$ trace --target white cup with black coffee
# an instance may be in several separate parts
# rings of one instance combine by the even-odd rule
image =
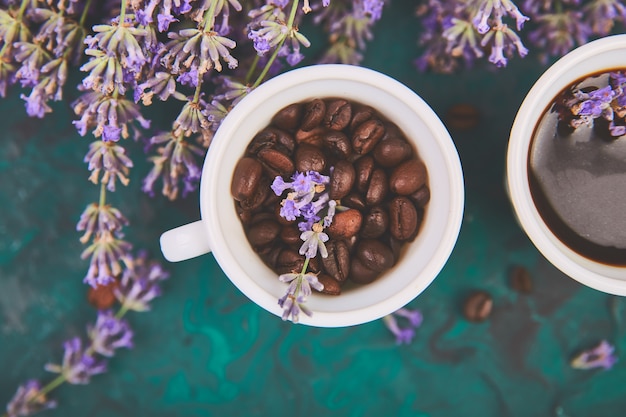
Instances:
[[[591,42],[574,50],[553,64],[539,79],[528,93],[517,114],[511,131],[507,155],[506,175],[510,199],[520,224],[538,250],[555,266],[570,277],[591,288],[614,295],[626,295],[626,35],[616,35]]]

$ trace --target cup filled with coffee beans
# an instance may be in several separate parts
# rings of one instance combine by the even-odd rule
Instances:
[[[228,278],[253,302],[283,319],[321,327],[351,326],[378,319],[396,310],[415,298],[435,279],[450,256],[459,234],[464,204],[464,184],[459,157],[448,132],[433,110],[408,87],[385,75],[369,69],[347,65],[319,65],[292,70],[269,80],[250,92],[230,112],[217,130],[206,157],[200,185],[201,220],[166,232],[161,237],[161,248],[167,260],[178,261],[211,252]]]
[[[507,185],[512,204],[520,224],[539,251],[555,266],[570,277],[589,287],[611,294],[626,295],[626,146],[626,35],[617,35],[591,42],[569,53],[554,64],[542,75],[529,92],[519,110],[512,127],[507,155]]]

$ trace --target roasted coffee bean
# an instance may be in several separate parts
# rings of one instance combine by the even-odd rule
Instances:
[[[390,234],[396,239],[402,241],[412,240],[416,235],[421,222],[421,218],[420,214],[412,202],[407,197],[396,197],[389,203],[389,212]]]
[[[323,123],[325,126],[333,130],[340,131],[346,128],[350,123],[352,116],[352,106],[347,100],[341,99],[336,99],[327,103],[325,117]]]
[[[296,245],[302,242],[300,238],[301,232],[295,224],[290,226],[282,226],[280,233],[280,239],[288,245]]]
[[[353,282],[360,284],[368,284],[372,282],[379,277],[380,273],[371,269],[367,268],[357,257],[353,257],[351,261],[350,268],[350,272],[349,279]]]
[[[269,250],[262,252],[264,253],[259,253],[263,262],[268,266],[273,269],[275,269],[277,265],[279,255],[284,249],[283,245],[272,245]]]
[[[99,284],[95,287],[89,286],[87,297],[88,302],[94,307],[99,310],[105,310],[110,308],[116,303],[117,299],[115,295],[115,289],[118,285],[118,280],[114,279],[113,281],[105,285]]]
[[[321,147],[324,142],[324,137],[328,134],[328,129],[318,126],[308,131],[302,130],[296,131],[295,136],[295,141],[299,144],[309,144],[317,147]]]
[[[341,295],[341,286],[339,282],[331,276],[324,274],[320,274],[317,278],[319,282],[323,285],[322,293],[330,295]]]
[[[366,208],[365,198],[361,194],[355,193],[351,193],[341,200],[342,205],[351,208],[361,211],[365,210]]]
[[[253,195],[249,198],[240,201],[239,203],[242,209],[246,211],[252,211],[256,210],[262,206],[265,202],[272,192],[269,188],[270,184],[269,180],[264,176],[263,176],[259,182],[258,186]]]
[[[258,248],[272,244],[277,238],[280,232],[280,226],[277,222],[268,219],[257,222],[251,225],[247,233],[248,240],[253,247]]]
[[[325,116],[326,110],[326,105],[324,101],[320,99],[315,99],[305,105],[304,112],[300,129],[305,131],[309,131],[321,124]]]
[[[374,169],[375,165],[374,159],[369,155],[358,159],[355,163],[356,179],[356,185],[359,192],[364,193],[367,191],[371,175]]]
[[[476,107],[470,104],[462,103],[451,106],[445,113],[444,118],[446,126],[451,129],[461,131],[470,130],[476,127],[480,121],[481,117],[480,113]]]
[[[250,154],[257,154],[260,150],[268,148],[276,149],[286,154],[291,155],[295,147],[295,140],[291,134],[274,127],[267,127],[258,133],[253,139],[246,150]]]
[[[252,212],[249,210],[244,210],[239,203],[240,202],[236,202],[235,206],[237,214],[241,222],[244,226],[250,223],[251,215],[252,217]]]
[[[358,154],[366,154],[373,150],[374,148],[383,136],[385,132],[385,127],[382,121],[378,119],[370,119],[359,125],[355,130],[352,136],[352,149]]]
[[[387,211],[379,206],[370,209],[368,213],[364,216],[363,223],[360,232],[360,236],[364,238],[369,238],[371,239],[380,237],[388,230],[389,224],[389,217]]]
[[[416,159],[410,159],[397,166],[391,173],[389,181],[390,189],[393,193],[401,195],[410,195],[427,183],[427,171],[423,162]]]
[[[344,133],[339,131],[330,130],[322,136],[323,144],[329,151],[332,155],[342,159],[347,159],[351,155],[352,151],[350,141]]]
[[[510,272],[510,283],[512,288],[517,291],[524,294],[528,294],[532,293],[533,289],[533,284],[531,276],[529,271],[525,267],[521,266],[514,266]]]
[[[353,109],[353,114],[352,119],[350,123],[350,131],[353,132],[360,125],[366,121],[373,118],[376,112],[371,106],[360,105]]]
[[[392,250],[378,240],[372,239],[363,239],[358,244],[355,250],[355,255],[361,262],[367,268],[378,272],[382,272],[392,267],[395,262],[394,256]]]
[[[347,239],[356,235],[360,229],[362,221],[362,215],[357,209],[349,209],[347,210],[338,212],[334,215],[332,223],[326,230],[329,236],[336,239]]]
[[[271,177],[275,177],[276,175],[287,176],[293,174],[295,168],[294,164],[289,156],[275,149],[266,148],[259,151],[257,155],[260,161],[266,168]]]
[[[408,197],[415,203],[417,207],[424,207],[430,200],[430,190],[428,186],[424,185],[417,190]]]
[[[323,172],[326,167],[326,157],[321,149],[311,145],[303,144],[295,151],[295,168],[300,172],[312,171]]]
[[[399,137],[391,137],[387,139],[383,138],[376,146],[373,151],[372,154],[377,163],[383,167],[394,167],[411,156],[412,152],[411,145],[406,140]]]
[[[276,262],[276,271],[278,274],[293,273],[300,273],[304,264],[304,257],[299,254],[297,250],[287,248],[282,250],[278,256]]]
[[[463,313],[467,320],[474,322],[481,322],[488,318],[491,313],[493,305],[492,299],[489,293],[479,290],[471,293],[465,300],[463,308]]]
[[[355,182],[356,176],[354,166],[350,163],[344,160],[340,160],[335,163],[333,171],[330,175],[329,190],[329,197],[334,200],[341,199],[345,197],[351,190]]]
[[[339,282],[344,282],[349,275],[350,263],[350,251],[345,240],[337,240],[333,239],[328,241],[326,244],[328,255],[326,258],[322,258],[322,264],[326,273],[333,277],[333,278]]]
[[[272,123],[280,129],[288,131],[294,131],[298,128],[303,112],[303,108],[302,104],[298,103],[294,103],[280,110],[272,119]]]
[[[373,172],[370,179],[368,188],[365,197],[366,204],[370,206],[374,206],[380,204],[387,196],[389,189],[387,177],[384,170],[380,168],[376,168]]]
[[[241,201],[252,197],[256,192],[262,177],[263,166],[255,159],[248,157],[244,157],[239,160],[235,168],[231,184],[231,194],[236,201]]]

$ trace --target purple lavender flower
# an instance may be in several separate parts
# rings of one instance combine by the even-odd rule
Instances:
[[[176,91],[176,81],[181,82],[180,84],[196,86],[198,81],[197,72],[193,75],[192,72],[181,74],[176,80],[173,75],[163,71],[159,71],[142,83],[138,85],[136,90],[137,96],[137,100],[141,99],[142,103],[147,106],[152,104],[152,99],[155,95],[162,101],[166,101],[171,97],[180,100],[184,100],[186,99],[184,95]],[[188,77],[191,82],[196,84],[189,84],[189,81],[183,80],[182,77]]]
[[[489,57],[489,61],[499,67],[503,67],[507,65],[507,59],[505,56],[505,52],[511,52],[517,50],[520,57],[524,57],[528,52],[518,35],[508,27],[505,24],[504,26],[495,28],[487,33],[481,42],[481,46],[486,46],[491,42],[491,53]]]
[[[133,333],[127,321],[119,318],[115,317],[111,310],[99,311],[96,324],[88,327],[88,335],[91,341],[91,346],[92,350],[104,356],[111,357],[114,355],[116,349],[123,347],[126,348],[133,348],[133,342],[132,344]]]
[[[50,372],[61,374],[69,384],[85,384],[89,383],[92,376],[106,372],[106,365],[104,361],[97,360],[89,350],[84,349],[80,338],[76,337],[65,342],[64,347],[65,350],[62,365],[50,364],[45,365],[45,369]]]
[[[42,387],[39,381],[35,380],[30,380],[18,387],[17,391],[7,405],[6,412],[7,417],[17,417],[33,415],[34,414],[47,409],[51,409],[56,407],[56,401],[47,399],[45,394],[41,395],[41,391]]]
[[[393,333],[396,338],[396,344],[410,344],[415,335],[415,331],[421,324],[423,320],[422,314],[417,310],[412,310],[405,308],[401,308],[393,313],[383,317],[383,322],[389,330]],[[397,319],[401,317],[409,322],[409,326],[405,327],[401,327]]]
[[[306,308],[304,304],[312,292],[311,287],[321,292],[324,287],[319,281],[315,274],[300,272],[302,273],[289,273],[280,275],[278,280],[289,284],[285,295],[278,300],[278,304],[283,309],[282,320],[290,320],[294,323],[298,323],[300,312],[303,312],[310,317],[312,313]]]
[[[150,195],[154,195],[154,189],[156,182],[159,178],[163,181],[162,194],[173,200],[179,195],[181,186],[183,197],[195,189],[201,176],[201,163],[199,159],[205,155],[205,150],[193,144],[179,131],[164,132],[152,137],[149,141],[149,146],[157,146],[157,154],[149,159],[155,165],[143,181],[142,190]]]
[[[89,150],[84,159],[84,162],[88,163],[88,169],[92,172],[89,179],[93,184],[106,183],[108,191],[115,191],[116,181],[119,180],[123,185],[127,185],[129,180],[127,176],[129,172],[129,168],[133,167],[133,163],[127,155],[125,149],[114,142],[107,142],[100,140],[96,140],[90,144]]]
[[[88,205],[82,214],[76,227],[78,231],[85,231],[84,235],[80,239],[81,243],[86,243],[92,236],[104,232],[108,232],[114,234],[119,234],[124,226],[128,225],[128,221],[119,210],[109,205],[102,206],[95,203]]]
[[[582,352],[571,360],[571,366],[576,369],[582,369],[584,370],[596,368],[603,368],[606,370],[611,369],[612,367],[618,360],[614,353],[614,347],[605,340],[602,340],[598,345],[588,350]]]
[[[238,61],[230,53],[229,49],[233,49],[236,45],[234,41],[226,37],[220,36],[213,32],[206,32],[196,29],[184,29],[176,33],[168,33],[170,40],[165,46],[165,52],[162,59],[162,64],[173,74],[177,74],[183,71],[183,69],[189,70],[195,68],[201,75],[214,68],[218,72],[222,70],[221,58],[227,63],[229,68],[233,69],[237,67]]]
[[[328,235],[322,231],[324,227],[320,224],[316,223],[312,225],[312,230],[308,230],[301,233],[300,238],[304,241],[299,250],[299,253],[307,258],[313,258],[317,255],[318,251],[323,258],[327,258],[328,254],[325,244],[329,239]]]
[[[478,32],[482,35],[486,34],[491,28],[500,28],[503,24],[502,17],[508,15],[515,19],[517,30],[521,30],[525,21],[529,20],[529,17],[523,15],[512,1],[508,0],[481,0],[478,10],[473,20],[473,22]],[[491,25],[488,23],[491,18],[495,22]]]
[[[84,259],[91,257],[87,274],[83,281],[95,288],[99,285],[106,285],[114,281],[117,276],[121,275],[122,271],[121,263],[129,264],[128,256],[133,245],[117,237],[112,233],[104,231],[94,237],[93,241],[82,253],[80,258]]]
[[[588,2],[584,8],[583,13],[592,31],[601,36],[605,36],[610,34],[616,22],[622,23],[622,25],[626,23],[626,7],[621,0],[603,0],[601,1],[594,1]]]
[[[94,25],[93,28],[95,35],[87,37],[85,41],[90,50],[99,50],[110,56],[114,56],[119,62],[120,66],[133,72],[139,74],[147,60],[143,50],[140,44],[148,32],[144,29],[131,26],[134,22],[123,24],[114,21],[109,25]]]
[[[120,280],[118,285],[114,288],[114,293],[116,297],[122,305],[122,309],[142,312],[150,310],[150,302],[155,298],[161,294],[160,282],[168,278],[170,276],[157,261],[149,260],[145,252],[141,252],[136,256],[129,255],[129,267],[125,269]]]
[[[574,48],[577,44],[581,45],[587,42],[592,33],[592,30],[584,19],[583,13],[579,10],[566,10],[558,13],[544,12],[533,18],[536,29],[529,32],[527,38],[540,52],[540,59],[543,63],[547,63],[549,56],[562,56]]]
[[[291,188],[293,188],[293,183],[289,182],[285,182],[281,176],[276,176],[271,186],[272,191],[278,196],[282,196],[283,192]]]

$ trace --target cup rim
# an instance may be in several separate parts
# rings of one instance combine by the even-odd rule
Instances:
[[[541,75],[526,95],[515,117],[510,133],[506,159],[506,172],[508,193],[515,213],[522,228],[542,255],[561,271],[582,284],[599,291],[616,295],[626,295],[626,281],[605,274],[617,275],[625,268],[606,265],[587,258],[577,253],[561,242],[546,225],[533,203],[529,185],[527,164],[534,127],[538,117],[542,114],[556,94],[573,82],[590,73],[617,69],[617,65],[609,65],[602,60],[593,58],[603,55],[620,51],[624,58],[621,67],[626,67],[626,35],[614,35],[590,42],[575,49],[558,60]],[[553,95],[545,92],[557,90]]]
[[[227,141],[221,138],[231,135],[248,111],[262,105],[265,100],[278,92],[298,87],[305,79],[307,83],[329,79],[354,82],[358,81],[383,89],[389,94],[420,110],[420,115],[429,127],[445,160],[450,179],[450,188],[449,221],[440,245],[424,270],[420,282],[412,285],[388,298],[363,308],[339,312],[314,311],[312,318],[301,314],[300,323],[320,327],[342,327],[360,324],[378,319],[404,306],[422,292],[437,276],[447,261],[456,243],[460,230],[464,205],[464,185],[460,159],[451,137],[438,116],[417,94],[398,81],[386,75],[371,69],[345,64],[325,64],[298,68],[279,75],[263,83],[240,101],[227,116],[216,133],[206,157],[202,175],[200,198],[201,216],[205,224],[211,248],[217,261],[228,277],[247,297],[266,310],[280,317],[282,310],[278,307],[276,298],[267,296],[267,292],[251,279],[237,275],[242,271],[233,265],[235,254],[222,250],[219,246],[225,239],[216,232],[220,227],[218,218],[210,214],[218,209],[216,199],[208,198],[218,189],[219,176],[211,173],[213,164],[219,163],[227,148]]]

